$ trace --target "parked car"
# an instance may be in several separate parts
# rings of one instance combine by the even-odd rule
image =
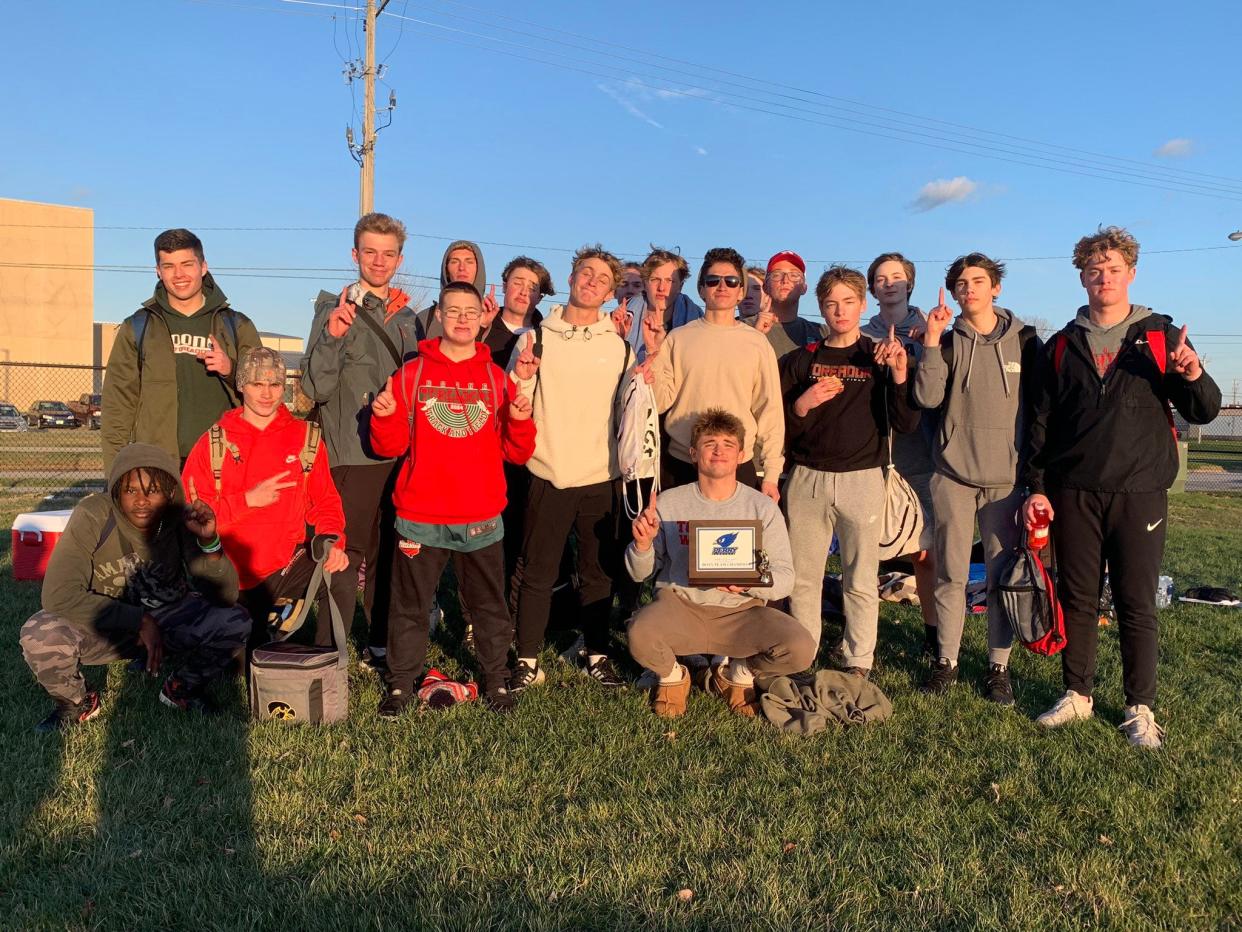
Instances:
[[[68,406],[75,416],[79,423],[88,425],[89,429],[96,430],[101,428],[101,394],[82,393],[77,401],[69,401]]]
[[[26,420],[29,426],[36,428],[76,428],[80,425],[73,413],[64,402],[47,400],[40,400],[35,402],[26,414]]]
[[[14,405],[6,403],[0,403],[0,431],[26,431],[28,426],[25,418]]]

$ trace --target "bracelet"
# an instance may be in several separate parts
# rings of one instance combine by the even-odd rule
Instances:
[[[200,551],[206,554],[218,553],[222,547],[222,542],[218,533],[209,544],[205,545],[201,541],[197,541]]]

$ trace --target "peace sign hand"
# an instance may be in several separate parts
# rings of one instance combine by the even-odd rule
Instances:
[[[624,298],[619,305],[610,315],[613,324],[619,336],[625,339],[628,337],[629,330],[632,324],[633,317],[632,313],[628,311],[628,298]]]
[[[1202,375],[1203,370],[1200,358],[1187,341],[1188,326],[1183,325],[1169,355],[1175,371],[1187,381],[1195,381]]]
[[[252,508],[259,508],[266,507],[278,501],[282,490],[297,486],[298,481],[283,481],[291,473],[288,469],[266,479],[245,493],[245,499],[248,506]],[[205,508],[205,503],[197,502],[193,504],[202,504]]]

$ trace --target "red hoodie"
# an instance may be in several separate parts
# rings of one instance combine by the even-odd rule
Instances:
[[[293,417],[282,404],[270,425],[261,430],[244,421],[241,408],[229,410],[218,419],[228,445],[222,467],[221,494],[216,494],[210,459],[210,432],[203,434],[192,448],[183,471],[183,485],[188,491],[192,480],[198,496],[214,509],[225,553],[236,566],[241,589],[252,588],[288,564],[296,548],[307,540],[306,525],[313,526],[315,534],[337,534],[336,548],[345,547],[345,522],[340,497],[331,480],[326,445],[321,442],[310,474],[303,474],[300,458],[306,435],[306,423]],[[254,509],[246,504],[245,493],[270,477],[288,471],[287,481],[296,481],[298,485],[283,490],[275,503]]]
[[[456,363],[442,353],[439,338],[419,342],[419,357],[406,363],[395,377],[393,392],[398,410],[390,416],[371,418],[371,442],[377,455],[394,458],[409,450],[393,491],[397,514],[410,522],[447,525],[463,524],[496,518],[506,506],[506,488],[501,459],[524,465],[535,449],[534,419],[510,420],[508,410],[515,388],[503,371],[492,362],[489,348],[477,342],[475,356]],[[412,405],[415,414],[412,432],[408,417]]]

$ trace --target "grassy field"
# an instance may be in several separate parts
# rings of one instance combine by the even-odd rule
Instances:
[[[6,553],[0,566],[0,621],[10,633],[0,657],[0,766],[8,776],[8,802],[0,812],[0,910],[5,929],[756,928],[942,929],[1242,928],[1242,611],[1179,607],[1162,612],[1161,707],[1169,742],[1160,754],[1132,752],[1116,729],[1122,704],[1116,630],[1103,629],[1096,719],[1047,735],[1029,721],[1061,692],[1058,662],[1015,652],[1016,711],[991,707],[977,693],[986,658],[981,621],[971,621],[963,651],[963,683],[941,700],[919,695],[921,623],[913,609],[884,605],[878,682],[894,701],[895,717],[884,725],[799,739],[729,714],[718,701],[696,694],[687,717],[672,724],[653,719],[636,689],[607,695],[546,657],[554,676],[504,719],[473,705],[380,724],[372,713],[380,695],[373,676],[356,673],[350,721],[341,727],[296,729],[246,723],[240,686],[221,691],[233,715],[208,721],[186,719],[156,703],[158,683],[116,665],[92,677],[106,688],[104,717],[61,738],[38,738],[30,728],[47,710],[16,648],[17,629],[38,604],[38,586],[11,582]],[[1242,496],[1185,495],[1174,500],[1166,567],[1179,589],[1209,583],[1242,590]],[[435,648],[435,663],[461,673],[463,657],[447,635]]]

